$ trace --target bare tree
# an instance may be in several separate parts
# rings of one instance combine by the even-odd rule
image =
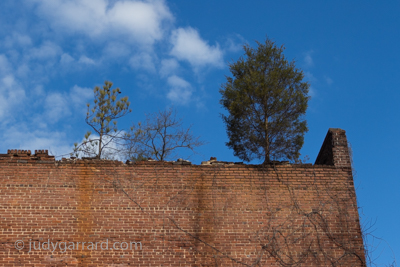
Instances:
[[[171,108],[164,111],[160,111],[150,114],[146,114],[146,119],[144,123],[140,122],[136,125],[134,124],[126,135],[126,146],[128,158],[132,160],[139,160],[145,158],[154,158],[159,161],[168,160],[178,157],[178,149],[188,149],[195,153],[195,148],[205,144],[203,141],[199,140],[199,137],[193,135],[191,131],[191,126],[185,129],[182,125],[182,119],[176,117],[176,111]]]

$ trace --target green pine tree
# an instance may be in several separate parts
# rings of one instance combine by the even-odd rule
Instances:
[[[294,61],[288,63],[283,54],[284,46],[278,47],[268,37],[264,43],[257,42],[258,47],[254,49],[248,45],[244,45],[245,57],[241,57],[237,62],[229,64],[232,77],[227,77],[227,82],[221,86],[220,92],[223,96],[220,102],[230,115],[221,115],[226,125],[229,141],[226,145],[233,149],[235,155],[245,161],[250,161],[254,159],[259,159],[266,163],[275,160],[287,159],[293,161],[299,157],[299,153],[304,141],[304,135],[308,130],[306,121],[304,120],[309,98],[308,94],[309,84],[303,81],[304,76],[303,72],[295,67]]]

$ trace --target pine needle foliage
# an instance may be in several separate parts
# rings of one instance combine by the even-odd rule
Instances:
[[[117,120],[132,111],[129,109],[130,103],[127,96],[119,98],[119,94],[121,94],[120,88],[111,89],[114,83],[106,81],[102,88],[96,86],[94,89],[94,104],[91,109],[89,102],[87,105],[88,108],[85,121],[93,130],[97,137],[92,138],[91,133],[93,132],[89,131],[86,133],[84,141],[80,145],[76,144],[74,150],[75,154],[79,154],[81,152],[87,156],[93,156],[99,158],[112,158],[113,150],[117,155],[119,152],[116,143],[116,139],[118,139],[120,134],[117,127]],[[111,151],[104,152],[106,148]]]
[[[302,71],[296,68],[294,61],[290,62],[283,55],[284,47],[279,47],[272,41],[267,38],[265,43],[256,42],[259,47],[253,48],[248,45],[244,45],[244,57],[239,58],[237,62],[230,63],[229,66],[232,77],[226,77],[227,81],[220,87],[221,98],[220,102],[229,114],[221,116],[226,126],[229,141],[225,144],[234,151],[234,155],[247,162],[257,158],[267,164],[272,160],[287,160],[294,161],[299,158],[299,152],[304,142],[304,134],[308,131],[307,124],[304,118],[308,104],[309,96],[308,97],[309,83],[303,81],[304,75]]]

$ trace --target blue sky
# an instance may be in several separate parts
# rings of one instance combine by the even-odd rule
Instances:
[[[398,229],[400,218],[400,193],[400,182],[398,168],[400,145],[398,139],[400,132],[399,119],[400,75],[400,1],[394,1],[209,1],[185,1],[51,0],[2,0],[0,6],[0,153],[6,153],[7,149],[49,149],[55,156],[70,152],[74,142],[80,142],[88,128],[84,121],[87,103],[93,100],[93,87],[109,80],[130,98],[132,113],[119,122],[120,129],[128,129],[131,123],[143,120],[145,114],[174,106],[187,126],[193,123],[193,132],[207,142],[191,160],[196,163],[214,156],[221,160],[239,161],[225,145],[227,137],[220,115],[221,111],[219,89],[229,72],[227,64],[238,59],[244,53],[241,46],[245,43],[255,46],[255,40],[264,41],[267,35],[279,45],[284,44],[286,58],[295,60],[297,67],[302,69],[311,85],[311,98],[306,118],[309,128],[301,154],[310,156],[310,162],[314,162],[329,127],[345,129],[353,149],[357,192],[363,223],[375,222],[373,234],[385,240],[373,253],[377,263],[384,264],[393,261],[394,254],[400,257],[400,233]]]

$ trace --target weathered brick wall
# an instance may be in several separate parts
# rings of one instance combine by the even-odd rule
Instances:
[[[0,266],[7,266],[289,266],[364,266],[364,255],[353,182],[350,166],[272,164],[267,166],[214,163],[200,166],[158,162],[143,162],[136,164],[96,160],[73,160],[55,161],[42,150],[30,156],[28,151],[10,151],[0,156]],[[130,242],[141,242],[142,249],[129,249]],[[129,248],[125,250],[113,249],[114,243],[118,249],[123,241]],[[24,241],[24,248],[17,250],[15,244],[19,240]],[[66,248],[64,253],[60,242],[70,247],[73,241],[74,247]],[[49,241],[54,243],[50,250],[45,243]],[[40,241],[41,249],[36,249]]]

